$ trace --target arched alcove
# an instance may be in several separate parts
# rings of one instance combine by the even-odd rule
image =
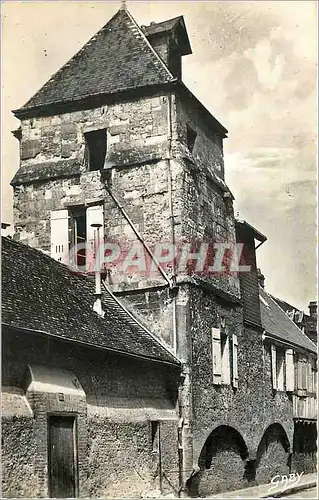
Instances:
[[[248,481],[245,475],[245,461],[248,456],[248,451],[246,443],[240,433],[232,427],[227,425],[220,425],[211,432],[206,441],[201,451],[198,462],[199,472],[188,481],[188,489],[191,496],[196,497],[204,497],[222,491],[230,490],[245,487]]]
[[[290,468],[289,462],[290,452],[290,445],[288,437],[285,430],[281,424],[277,423],[273,423],[267,427],[262,437],[257,450],[256,473],[256,479],[259,484],[270,482],[272,478],[278,475],[285,475],[289,474]]]

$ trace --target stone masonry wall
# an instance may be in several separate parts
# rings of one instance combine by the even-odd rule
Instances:
[[[205,472],[201,472],[197,478],[199,490],[204,487],[205,495],[210,488],[210,493],[232,488],[243,487],[252,481],[262,483],[270,481],[274,471],[289,472],[287,446],[283,441],[283,437],[292,444],[293,429],[292,404],[288,393],[272,391],[270,353],[262,344],[262,330],[243,327],[242,310],[240,306],[228,303],[209,292],[193,287],[190,291],[190,316],[192,347],[192,386],[194,423],[193,421],[194,467],[198,466],[199,457],[207,439],[213,431],[223,426],[227,426],[239,433],[248,448],[249,460],[258,460],[248,466],[253,468],[250,472],[239,453],[231,450],[217,452],[210,468]],[[221,316],[225,318],[226,324],[230,334],[235,333],[238,339],[238,389],[234,388],[232,384],[217,386],[212,384],[212,349],[211,328],[218,325],[218,320]],[[233,475],[228,487],[218,481],[218,477],[223,477],[230,457],[229,452],[235,456],[231,460]],[[272,444],[268,446],[266,454],[262,451],[265,433],[267,429]],[[269,427],[277,423],[280,431],[269,432]],[[225,430],[225,444],[221,442],[222,450],[226,446],[228,434]]]
[[[25,497],[30,498],[39,496],[41,492],[40,481],[36,468],[36,443],[33,426],[33,417],[31,417],[17,415],[9,417],[2,417],[1,434],[2,432],[2,492],[4,497],[11,498]]]
[[[178,164],[183,174],[182,181],[181,240],[194,244],[194,250],[203,242],[209,244],[208,260],[214,252],[213,243],[218,242],[234,245],[236,241],[235,230],[235,222],[231,195],[224,181],[224,170],[222,136],[220,132],[216,131],[213,127],[209,128],[197,109],[190,100],[176,98],[176,108],[177,140],[173,152],[175,159],[173,164]],[[239,298],[239,279],[234,273],[208,272],[205,267],[201,279],[234,296]],[[197,134],[193,150],[192,152],[187,146],[187,129],[189,125]]]
[[[162,463],[169,456],[173,463],[178,451],[176,445],[178,416],[175,410],[178,375],[175,370],[156,363],[150,363],[69,345],[58,341],[29,334],[27,339],[21,335],[4,335],[3,344],[4,357],[2,381],[7,386],[19,380],[20,386],[25,389],[27,365],[37,364],[69,370],[76,375],[86,395],[84,402],[72,400],[66,396],[63,404],[57,394],[36,393],[27,395],[35,416],[34,422],[5,422],[3,464],[23,465],[25,458],[10,448],[23,432],[30,443],[27,453],[31,450],[35,459],[34,474],[27,476],[12,489],[10,478],[4,475],[5,482],[3,490],[6,497],[18,492],[28,497],[33,491],[38,496],[47,496],[47,413],[71,411],[77,415],[79,487],[79,496],[123,496],[138,495],[159,488],[159,454],[152,451],[150,421],[170,422],[169,432],[162,434]],[[170,492],[175,488],[166,485]]]
[[[129,166],[144,163],[144,167],[136,174],[134,169],[126,174],[113,171],[112,182],[120,198],[130,210],[132,219],[144,233],[143,224],[147,229],[148,223],[147,212],[154,215],[152,221],[155,225],[158,215],[158,232],[165,238],[166,226],[161,221],[166,215],[153,210],[156,205],[161,206],[161,193],[167,189],[165,182],[165,164],[160,164],[157,169],[151,163],[164,157],[167,149],[167,97],[164,95],[100,107],[90,110],[76,111],[55,116],[39,117],[22,121],[22,137],[20,149],[21,159],[20,167],[13,181],[14,187],[14,213],[15,227],[19,229],[21,240],[46,251],[50,251],[50,211],[88,203],[98,200],[105,200],[106,234],[117,235],[116,228],[125,236],[128,230],[118,210],[113,205],[107,194],[99,171],[88,172],[85,160],[85,143],[84,132],[106,127],[108,148],[104,168]],[[142,202],[146,207],[143,215],[140,206]],[[127,189],[121,190],[123,183]],[[161,209],[165,212],[165,202]],[[108,226],[114,216],[114,222]]]

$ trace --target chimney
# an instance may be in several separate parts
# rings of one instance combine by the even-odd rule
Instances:
[[[162,22],[159,23],[151,22],[149,26],[141,26],[148,40],[154,49],[168,67],[172,74],[177,78],[181,80],[182,76],[182,56],[193,53],[192,52],[183,16],[179,16],[179,17]]]
[[[265,277],[261,272],[260,268],[258,268],[257,271],[257,277],[259,285],[263,288],[265,288]]]
[[[311,301],[309,304],[309,311],[310,317],[317,319],[317,301]]]

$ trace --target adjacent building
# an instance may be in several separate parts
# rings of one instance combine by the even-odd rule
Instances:
[[[148,494],[155,489],[176,495],[205,496],[217,492],[270,481],[275,474],[315,470],[316,404],[316,346],[259,285],[255,249],[266,241],[266,236],[246,222],[234,218],[233,196],[224,179],[223,141],[228,132],[182,83],[182,57],[192,52],[183,17],[140,27],[123,6],[108,23],[19,110],[14,111],[22,125],[15,133],[20,145],[20,165],[12,181],[14,196],[15,240],[6,251],[22,259],[4,287],[8,291],[13,280],[8,309],[14,308],[5,338],[8,359],[23,360],[25,371],[19,368],[16,378],[9,371],[18,361],[10,362],[3,382],[18,393],[8,397],[7,435],[4,446],[11,464],[12,443],[20,443],[18,453],[42,456],[35,475],[28,459],[23,458],[27,474],[4,476],[6,496],[46,496],[52,493],[52,439],[61,439],[56,418],[72,418],[78,429],[68,420],[66,435],[75,440],[78,458],[73,474],[73,496],[136,496]],[[83,249],[73,254],[78,270],[88,263],[89,253],[80,246],[85,242],[94,245],[94,224],[100,225],[100,239],[121,249],[117,262],[129,253],[131,266],[108,265],[103,273],[102,310],[94,309],[94,279],[73,273],[63,263],[75,246]],[[214,242],[244,247],[242,264],[250,266],[249,272],[198,272],[205,249],[214,247]],[[171,246],[188,250],[178,259],[164,259]],[[34,292],[23,293],[24,273]],[[79,404],[68,397],[71,389],[76,391]],[[29,445],[20,440],[21,432],[28,432]],[[57,472],[59,493],[63,494],[63,480]],[[16,425],[15,411],[21,412],[22,423]],[[18,410],[10,404],[14,398],[20,401]],[[147,267],[138,265],[143,253]],[[25,311],[21,325],[18,311]]]

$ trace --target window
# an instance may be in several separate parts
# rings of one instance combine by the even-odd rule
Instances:
[[[237,349],[237,336],[235,335],[230,336],[225,330],[221,331],[220,328],[212,328],[212,349],[213,371],[213,384],[218,385],[224,384],[229,385],[232,380],[233,387],[238,387]]]
[[[187,145],[190,152],[193,152],[194,147],[197,135],[196,131],[194,131],[188,124],[187,127]]]
[[[306,396],[306,390],[307,392],[309,382],[308,377],[309,362],[306,357],[302,355],[298,355],[297,362],[297,381],[296,379],[297,385],[297,390],[300,391],[304,392]]]
[[[151,428],[151,449],[152,453],[158,453],[159,451],[159,422],[157,421],[152,421],[150,422]]]
[[[60,262],[68,257],[69,247],[75,247],[74,263],[80,267],[86,264],[88,252],[93,251],[94,247],[94,229],[91,225],[95,223],[101,224],[100,233],[100,240],[104,241],[104,214],[102,205],[95,205],[87,208],[83,206],[72,207],[70,210],[65,209],[51,212],[51,257]]]
[[[85,133],[86,149],[86,158],[87,162],[88,170],[92,171],[99,170],[103,169],[106,155],[107,147],[107,133],[106,129],[101,129],[90,132]]]
[[[85,245],[87,238],[86,212],[84,207],[79,208],[72,210],[72,218],[73,240],[73,245],[77,247],[76,254],[76,263],[78,266],[82,266],[86,264],[86,252]]]

